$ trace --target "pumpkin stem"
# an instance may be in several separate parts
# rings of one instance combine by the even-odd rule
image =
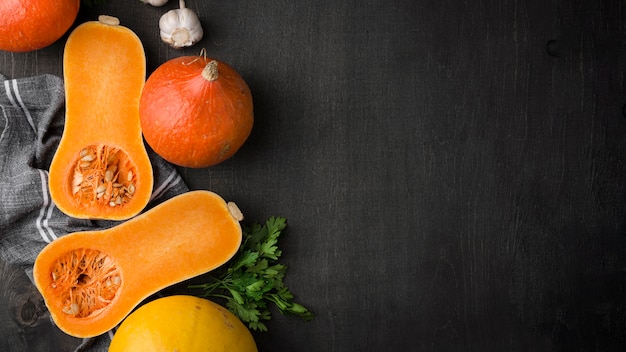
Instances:
[[[116,17],[111,16],[107,15],[101,15],[98,17],[98,21],[101,23],[114,26],[119,25],[120,23],[119,19]]]
[[[244,215],[243,214],[239,208],[233,201],[227,203],[227,206],[230,213],[233,218],[238,221],[242,221],[244,219]]]
[[[206,79],[206,80],[210,82],[215,81],[218,77],[218,63],[216,60],[212,60],[206,65],[202,72],[202,77]]]

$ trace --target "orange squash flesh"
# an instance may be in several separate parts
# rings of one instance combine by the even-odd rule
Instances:
[[[209,191],[191,191],[170,199],[142,214],[112,228],[96,231],[77,232],[60,238],[47,245],[36,258],[33,272],[35,285],[41,293],[56,325],[67,334],[77,337],[90,337],[102,334],[116,326],[144,299],[164,288],[210,271],[227,262],[238,250],[242,240],[241,217],[233,203],[227,203],[218,195]]]
[[[143,46],[136,34],[129,29],[120,25],[116,18],[102,15],[99,21],[92,21],[81,24],[69,35],[65,48],[63,60],[66,105],[65,126],[61,140],[50,167],[49,186],[52,199],[61,211],[75,218],[125,220],[139,213],[149,201],[153,185],[152,167],[143,141],[139,117],[139,101],[145,81],[146,61]]]

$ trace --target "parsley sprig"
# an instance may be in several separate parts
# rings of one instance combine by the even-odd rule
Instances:
[[[306,320],[311,320],[315,316],[304,306],[293,301],[294,297],[284,282],[287,267],[277,262],[282,253],[278,246],[278,240],[283,230],[286,226],[286,219],[282,217],[270,217],[263,225],[256,223],[249,226],[243,226],[243,241],[238,252],[222,270],[215,272],[208,283],[190,286],[190,288],[199,288],[204,290],[203,296],[219,298],[226,300],[226,307],[237,316],[253,330],[267,331],[267,326],[263,323],[271,319],[271,314],[268,307],[270,303],[276,306],[282,314],[290,314],[298,316]]]

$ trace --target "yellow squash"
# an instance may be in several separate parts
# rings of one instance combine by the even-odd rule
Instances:
[[[187,352],[256,352],[257,348],[251,333],[239,319],[225,308],[209,300],[187,295],[178,295],[160,298],[147,303],[139,308],[127,317],[116,332],[110,345],[109,352],[147,351],[156,352],[170,352],[174,351]]]

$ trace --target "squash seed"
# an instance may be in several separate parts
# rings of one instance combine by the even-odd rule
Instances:
[[[111,182],[113,179],[113,172],[111,170],[107,170],[105,173],[105,178],[104,176],[105,182]]]
[[[69,315],[77,315],[79,312],[79,307],[77,303],[71,303],[70,305],[63,308],[63,312]]]
[[[81,173],[79,172],[75,172],[73,176],[73,178],[72,183],[73,187],[80,186],[80,185],[83,181],[83,178]]]

